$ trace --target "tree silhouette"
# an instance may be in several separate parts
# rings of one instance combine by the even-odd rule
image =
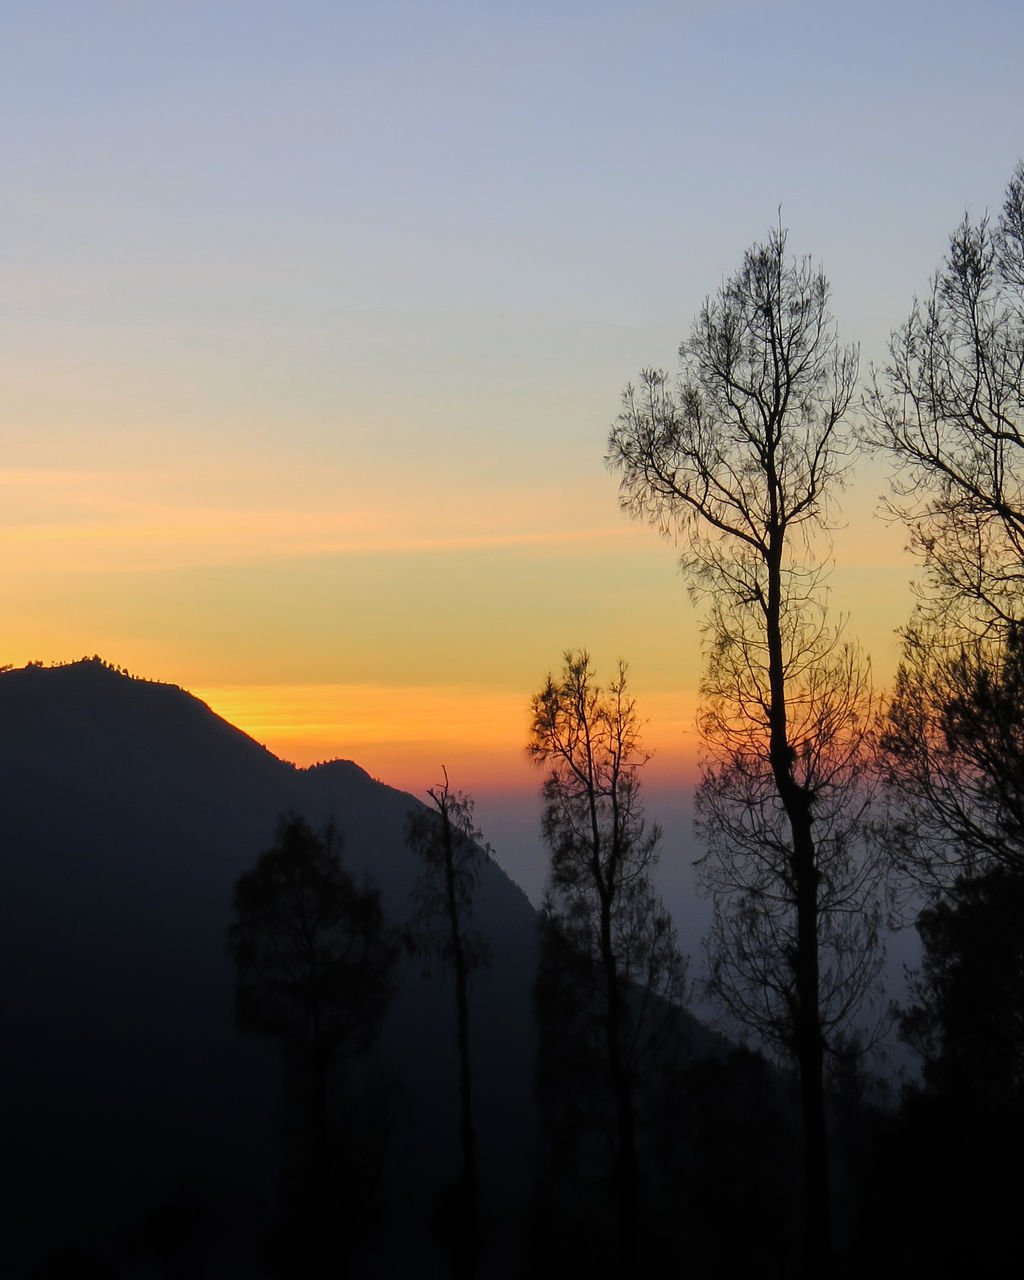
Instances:
[[[880,761],[893,804],[888,834],[898,860],[914,879],[931,889],[947,889],[958,875],[970,878],[998,865],[1024,874],[1024,628],[1016,622],[982,636],[961,636],[958,644],[948,628],[929,627],[921,615],[904,637],[903,656],[880,740]]]
[[[529,755],[545,769],[543,832],[552,857],[545,899],[542,956],[537,992],[542,1034],[540,1074],[543,1103],[569,1111],[570,1144],[611,1105],[610,1131],[617,1224],[617,1271],[624,1276],[636,1275],[639,1198],[638,1142],[641,1079],[678,1027],[677,1003],[684,995],[685,973],[671,920],[649,882],[661,831],[646,824],[640,799],[640,770],[648,758],[640,746],[640,724],[622,665],[606,691],[596,684],[587,652],[566,652],[560,678],[550,677],[533,700]]]
[[[1015,170],[998,220],[965,218],[950,237],[949,250],[924,301],[916,303],[906,323],[891,336],[888,363],[874,378],[867,402],[866,441],[896,464],[890,506],[908,525],[912,546],[925,568],[919,603],[904,636],[903,656],[881,743],[883,764],[895,810],[891,831],[901,861],[914,877],[931,885],[948,885],[956,874],[974,875],[993,863],[1019,865],[1022,855],[1021,767],[1024,762],[1024,644],[1021,629],[1024,618],[1024,163]]]
[[[888,359],[868,390],[865,440],[895,466],[888,506],[905,521],[923,569],[915,611],[904,633],[902,660],[878,745],[890,802],[887,836],[900,864],[930,895],[916,922],[923,946],[922,969],[912,977],[912,1003],[902,1014],[901,1033],[923,1056],[924,1085],[905,1090],[906,1159],[918,1162],[901,1181],[919,1186],[917,1201],[932,1218],[942,1249],[919,1265],[942,1274],[993,1273],[1014,1244],[1000,1224],[1014,1220],[1021,1182],[1011,1172],[1021,1135],[1023,968],[1020,941],[1024,899],[1024,330],[1024,165],[1017,164],[998,218],[962,219],[926,295],[890,339]]]
[[[275,843],[237,883],[235,891],[235,917],[227,938],[237,968],[236,1013],[240,1025],[276,1040],[282,1048],[287,1091],[303,1115],[296,1197],[314,1271],[331,1267],[331,1254],[342,1253],[342,1242],[332,1230],[340,1172],[334,1159],[336,1130],[331,1117],[331,1075],[338,1064],[367,1050],[372,1045],[394,990],[393,971],[399,948],[384,922],[378,890],[358,887],[340,864],[340,838],[332,825],[316,833],[302,817],[290,812],[279,819]]]
[[[489,852],[480,842],[483,837],[473,824],[473,802],[468,796],[451,790],[446,769],[443,784],[427,790],[434,807],[410,814],[407,826],[407,843],[421,859],[422,868],[415,890],[417,905],[409,931],[410,944],[419,955],[436,962],[452,974],[455,994],[459,1065],[460,1137],[462,1168],[457,1188],[459,1235],[455,1250],[455,1275],[468,1278],[476,1274],[479,1245],[479,1190],[475,1127],[473,1121],[468,992],[470,973],[490,962],[490,949],[481,934],[466,927],[480,873]]]
[[[702,308],[680,349],[681,375],[674,389],[665,373],[649,369],[624,393],[622,412],[610,435],[607,462],[619,475],[622,507],[684,543],[681,565],[695,599],[709,602],[701,727],[706,750],[698,808],[708,848],[703,874],[715,900],[712,971],[716,987],[741,1020],[793,1054],[799,1070],[804,1142],[807,1274],[826,1274],[830,1245],[824,1066],[829,1028],[844,1023],[876,971],[874,877],[861,861],[854,839],[863,810],[861,749],[870,703],[865,664],[827,618],[821,545],[850,454],[843,423],[856,382],[857,352],[840,346],[828,307],[828,280],[807,261],[786,261],[786,235],[780,228],[746,253],[741,267]]]
[[[973,224],[967,215],[950,237],[949,250],[925,301],[916,303],[906,323],[891,336],[888,362],[874,379],[867,400],[867,443],[886,453],[896,468],[890,505],[910,529],[911,544],[926,568],[927,613],[958,630],[982,634],[995,623],[1019,620],[1024,582],[1024,166],[1021,162],[1009,182],[1003,210],[994,224],[987,216]]]
[[[977,877],[961,877],[945,896],[921,911],[917,927],[923,943],[923,963],[912,984],[914,1003],[901,1013],[901,1034],[922,1056],[927,1087],[969,1101],[973,1110],[991,1117],[1010,1112],[1024,1118],[1024,937],[1019,924],[1024,915],[1024,872],[999,866]]]
[[[933,1241],[934,1258],[919,1252],[920,1265],[932,1275],[998,1275],[1017,1248],[1019,1203],[1024,1184],[1018,1156],[1024,1135],[1024,937],[1020,926],[1024,913],[1024,875],[1019,868],[997,865],[978,875],[959,877],[918,916],[923,952],[922,966],[911,982],[912,1003],[901,1012],[900,1035],[922,1056],[923,1080],[905,1086],[901,1149],[896,1152],[896,1180],[912,1190],[907,1210],[915,1215],[916,1237]]]

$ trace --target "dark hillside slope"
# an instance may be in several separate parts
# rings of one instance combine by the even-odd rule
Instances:
[[[381,888],[387,917],[396,924],[407,918],[417,867],[403,840],[406,814],[417,802],[343,761],[302,771],[278,759],[179,688],[126,677],[93,660],[55,668],[32,667],[0,674],[0,1024],[2,1028],[0,1262],[76,1232],[83,1223],[113,1226],[161,1201],[187,1176],[270,1194],[274,1177],[279,1090],[278,1060],[261,1042],[235,1030],[232,1009],[233,973],[224,947],[234,882],[272,842],[277,814],[293,808],[315,825],[332,817],[343,834],[345,864]],[[535,916],[525,896],[493,862],[484,871],[476,923],[490,937],[496,963],[473,982],[473,1019],[484,1181],[498,1198],[524,1176],[532,1138],[531,1104],[534,1046],[530,993],[535,967]],[[400,1197],[426,1201],[457,1169],[452,992],[408,963],[379,1048],[382,1061],[400,1081],[392,1147]]]

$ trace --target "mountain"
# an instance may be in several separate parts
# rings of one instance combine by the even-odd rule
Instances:
[[[315,826],[332,819],[342,834],[345,868],[380,888],[386,917],[396,926],[408,918],[418,867],[403,838],[407,814],[420,803],[343,760],[302,770],[280,760],[179,687],[132,678],[94,659],[57,667],[32,666],[0,673],[0,836],[3,872],[0,917],[1,1134],[0,1265],[33,1265],[63,1245],[117,1233],[144,1253],[160,1223],[213,1215],[243,1222],[260,1219],[273,1195],[281,1118],[281,1073],[274,1047],[235,1028],[232,972],[225,941],[234,883],[273,842],[277,815],[293,809]],[[473,978],[471,1013],[482,1182],[495,1207],[508,1203],[527,1186],[532,1144],[534,1035],[530,995],[536,966],[536,916],[525,896],[493,860],[486,865],[477,894],[474,923],[490,939],[494,964]],[[416,962],[404,959],[399,992],[389,1012],[369,1082],[388,1090],[395,1197],[411,1216],[422,1213],[458,1169],[454,1010],[450,985],[423,977]]]

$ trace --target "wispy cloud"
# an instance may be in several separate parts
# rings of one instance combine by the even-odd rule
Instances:
[[[187,492],[167,498],[157,476],[114,476],[63,471],[0,470],[0,545],[7,547],[7,571],[137,571],[321,556],[398,555],[493,548],[589,545],[641,535],[643,530],[612,520],[595,523],[591,502],[566,493],[561,503],[529,502],[530,515],[524,517],[522,495],[488,495],[488,500],[462,495],[404,495],[390,507],[364,504],[300,505],[296,500],[255,504],[244,492],[229,503],[196,502]]]

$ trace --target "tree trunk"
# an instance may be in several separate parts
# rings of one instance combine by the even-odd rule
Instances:
[[[601,922],[601,946],[607,998],[606,1047],[616,1111],[616,1130],[617,1148],[614,1175],[619,1230],[618,1273],[625,1280],[631,1280],[634,1275],[638,1232],[637,1175],[632,1081],[622,1059],[621,1045],[623,1020],[622,999],[611,933],[611,908],[609,903],[602,901]]]
[[[806,794],[797,795],[801,802],[790,815],[794,849],[793,856],[797,903],[797,951],[794,962],[798,1002],[797,1023],[795,1031],[802,1118],[805,1209],[805,1238],[804,1271],[808,1277],[828,1275],[830,1259],[830,1222],[828,1156],[824,1088],[824,1048],[819,1005],[819,983],[817,873],[815,865],[810,812]]]
[[[459,1059],[460,1139],[462,1154],[462,1168],[458,1192],[464,1238],[457,1242],[455,1253],[455,1271],[460,1280],[472,1280],[477,1271],[479,1240],[478,1178],[476,1155],[476,1137],[472,1114],[471,1071],[469,1043],[468,969],[460,926],[455,884],[454,853],[450,819],[447,811],[442,811],[447,899],[455,980],[457,1015],[457,1035]]]
[[[827,1138],[824,1089],[824,1043],[821,1023],[818,924],[818,877],[810,795],[794,778],[795,752],[788,736],[784,655],[781,628],[781,535],[768,562],[768,607],[766,615],[771,700],[769,753],[774,780],[790,826],[797,929],[796,951],[792,959],[797,997],[794,1042],[799,1078],[803,1147],[804,1201],[804,1275],[816,1279],[829,1273],[831,1245]]]

